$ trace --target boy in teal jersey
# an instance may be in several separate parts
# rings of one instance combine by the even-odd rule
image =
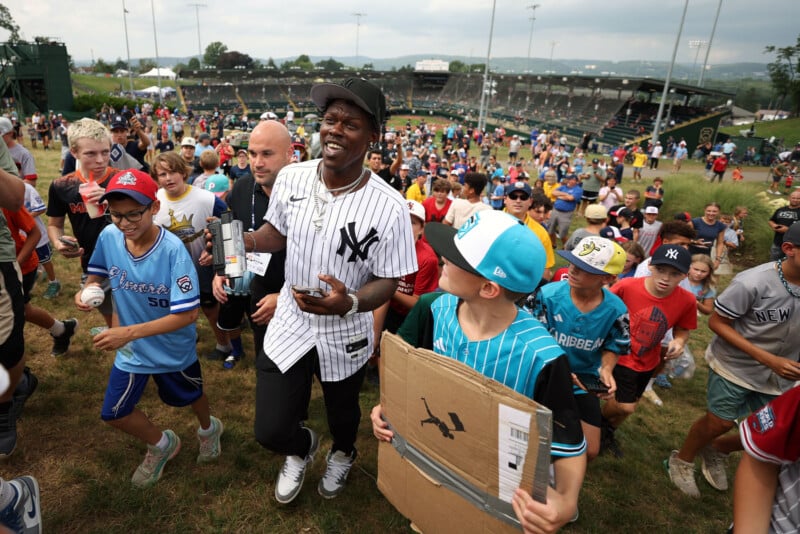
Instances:
[[[537,320],[516,305],[516,301],[535,289],[543,274],[545,253],[541,243],[532,232],[517,219],[500,211],[486,210],[474,214],[459,230],[436,222],[426,225],[425,238],[444,260],[439,286],[447,293],[431,293],[422,296],[397,333],[409,343],[455,359],[550,408],[554,419],[551,452],[554,462],[554,485],[548,491],[546,504],[534,501],[528,490],[517,488],[512,505],[526,532],[543,523],[555,530],[575,516],[578,496],[586,467],[585,444],[572,388],[572,380],[566,355]],[[378,404],[371,413],[375,437],[390,442],[393,436]]]
[[[626,253],[616,242],[597,236],[588,236],[579,241],[573,251],[557,251],[560,255],[569,261],[568,281],[545,284],[527,304],[532,313],[550,332],[567,355],[575,380],[574,392],[587,445],[587,458],[589,462],[600,453],[601,417],[599,398],[610,398],[616,390],[613,370],[620,355],[628,353],[630,348],[629,321],[627,308],[621,299],[604,287],[614,281],[625,265]]]

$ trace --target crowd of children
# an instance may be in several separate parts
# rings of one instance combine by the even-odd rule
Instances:
[[[454,139],[444,143],[448,163],[439,162],[432,144],[379,153],[384,164],[398,170],[412,229],[418,272],[403,276],[388,302],[375,310],[374,337],[384,330],[399,333],[406,341],[463,362],[552,409],[554,421],[552,446],[553,482],[544,504],[518,489],[512,504],[524,531],[554,531],[577,517],[577,503],[587,464],[604,450],[622,456],[616,432],[644,397],[661,404],[651,385],[670,387],[670,361],[691,355],[686,341],[702,313],[717,336],[710,347],[709,412],[691,428],[683,446],[665,461],[671,480],[686,494],[697,496],[693,459],[700,455],[703,474],[717,490],[728,487],[720,470],[727,453],[742,448],[725,435],[736,419],[775,399],[800,377],[795,355],[800,344],[780,310],[792,308],[800,293],[800,226],[792,227],[782,242],[784,260],[744,272],[717,299],[715,270],[743,240],[744,208],[723,216],[712,202],[696,220],[682,214],[674,220],[659,220],[665,194],[661,177],[645,188],[643,211],[639,189],[621,189],[623,154],[593,179],[580,152],[569,166],[564,148],[534,151],[541,177],[531,184],[518,144],[507,173],[491,156],[482,169]],[[216,347],[209,359],[223,359],[230,370],[242,355],[242,341],[218,327],[219,312],[203,234],[207,217],[219,217],[234,179],[217,171],[221,164],[219,150],[202,151],[196,161],[201,171],[194,175],[178,153],[169,149],[151,159],[151,175],[137,170],[114,171],[108,167],[108,133],[97,120],[76,121],[66,133],[79,170],[52,182],[47,209],[52,246],[66,258],[81,258],[83,275],[74,305],[83,312],[95,309],[83,298],[99,286],[106,294],[99,310],[108,325],[93,335],[95,348],[117,351],[101,411],[102,420],[145,443],[145,458],[132,477],[134,487],[150,487],[158,481],[167,462],[181,450],[181,439],[173,430],[159,428],[137,406],[149,377],[154,378],[160,399],[169,406],[190,406],[198,421],[199,463],[213,461],[221,454],[223,422],[212,415],[196,351],[195,323],[202,308],[216,334]],[[21,272],[25,319],[49,331],[54,340],[53,355],[65,354],[78,325],[76,319],[57,320],[29,302],[39,262],[47,263],[49,241],[29,211],[3,209],[3,219],[13,238]],[[748,291],[748,282],[760,282],[779,293],[777,320]],[[393,439],[379,405],[370,414],[377,439]],[[634,153],[632,183],[642,182],[647,152]],[[9,456],[16,445],[16,433],[0,435],[0,455]],[[709,168],[721,183],[728,162],[722,155]],[[553,275],[555,247],[569,266]],[[36,379],[28,369],[22,381],[31,393]],[[30,212],[40,215],[43,203],[31,195]],[[744,444],[757,457],[760,444],[756,437]],[[76,238],[64,235],[64,218],[69,219]],[[577,213],[586,223],[569,234]],[[773,325],[763,326],[753,314],[763,313]],[[228,167],[233,167],[232,151],[223,150]],[[780,521],[792,521],[795,513],[789,510]],[[414,162],[423,153],[428,157],[421,167]],[[743,467],[756,477],[757,464]]]

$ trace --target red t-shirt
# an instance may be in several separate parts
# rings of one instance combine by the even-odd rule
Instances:
[[[728,160],[725,158],[720,157],[715,160],[712,168],[714,172],[722,172],[726,170],[728,164]]]
[[[443,222],[443,221],[452,202],[450,199],[446,199],[444,206],[441,210],[436,207],[435,198],[431,196],[421,203],[425,209],[426,214],[426,218],[425,222]]]
[[[617,363],[638,372],[650,371],[657,367],[661,359],[660,353],[662,340],[669,328],[677,327],[692,330],[697,328],[697,319],[696,298],[689,292],[679,287],[675,288],[671,294],[660,299],[649,293],[645,287],[646,277],[625,278],[617,282],[610,288],[611,292],[621,298],[628,308],[630,320],[630,333],[631,349],[630,353],[619,358]]]
[[[415,244],[415,248],[418,262],[418,271],[401,277],[399,282],[397,291],[409,295],[420,295],[436,291],[438,287],[439,271],[439,264],[437,255],[429,244],[422,239],[418,239]],[[405,316],[409,310],[390,300],[390,307],[397,312]]]
[[[37,227],[34,219],[26,209],[23,207],[16,212],[3,208],[2,210],[15,243],[15,248],[17,255],[25,243],[26,239],[25,235],[29,234],[33,229]],[[24,263],[20,265],[20,269],[23,275],[27,274],[35,270],[38,266],[38,256],[34,248]],[[24,232],[24,236],[21,232]]]

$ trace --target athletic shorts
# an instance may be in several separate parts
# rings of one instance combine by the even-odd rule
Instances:
[[[145,374],[129,373],[121,370],[114,365],[111,370],[101,413],[101,419],[105,421],[120,419],[130,414],[139,402],[149,378],[152,377],[158,389],[159,396],[165,404],[175,407],[182,407],[192,404],[203,395],[203,383],[200,362],[196,360],[182,371],[156,374]]]
[[[599,191],[586,191],[584,190],[581,198],[582,198],[583,201],[593,202],[597,199],[599,195]]]
[[[24,300],[21,279],[21,275],[16,262],[1,262],[0,267],[0,362],[7,370],[16,366],[24,355],[24,336],[23,331],[25,322],[24,313]]]
[[[214,296],[212,287],[213,283],[214,273],[212,266],[202,266],[195,264],[198,278],[200,302],[202,308],[212,307],[218,303]]]
[[[613,374],[617,387],[615,394],[615,400],[620,403],[634,403],[638,401],[645,389],[653,373],[653,370],[645,371],[636,371],[622,365],[617,364],[614,368]]]
[[[220,304],[220,308],[218,316],[217,325],[221,330],[226,331],[236,330],[240,328],[242,319],[245,315],[250,316],[250,307],[251,297],[248,295],[230,295],[229,293],[227,302]]]
[[[37,256],[38,256],[39,264],[44,264],[50,262],[52,258],[52,249],[49,242],[35,249]]]
[[[581,420],[591,426],[600,427],[602,418],[601,414],[599,398],[595,394],[583,392],[585,393],[575,393],[575,398]]]
[[[96,308],[103,316],[113,315],[113,299],[111,293],[110,279],[105,278],[100,281],[100,287],[105,291],[105,298],[102,304]],[[84,273],[81,277],[81,287],[82,289],[85,285],[88,275]]]
[[[549,227],[552,233],[556,233],[559,238],[563,240],[568,236],[570,224],[574,214],[574,211],[567,212],[553,209],[550,216]]]
[[[746,416],[770,402],[775,396],[754,391],[740,386],[729,381],[710,369],[707,384],[707,395],[708,411],[720,418],[727,421],[733,421]]]
[[[30,272],[23,275],[22,284],[23,293],[24,297],[24,301],[26,304],[30,302],[31,298],[31,292],[36,282],[38,275],[38,271],[35,269]]]

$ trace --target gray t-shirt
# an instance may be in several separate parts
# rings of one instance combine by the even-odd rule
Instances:
[[[757,346],[775,355],[796,361],[800,358],[800,330],[797,326],[798,318],[794,314],[800,311],[800,298],[790,295],[779,279],[775,262],[769,262],[747,270],[737,275],[715,301],[715,310],[722,316],[734,320],[733,326],[738,333]],[[795,382],[779,377],[769,368],[715,335],[706,354],[710,367],[722,377],[744,388],[771,395],[778,395],[792,387]],[[800,286],[791,286],[794,291],[800,292]]]
[[[3,213],[0,210],[0,262],[11,262],[16,261],[16,257],[15,244]],[[0,136],[0,167],[11,174],[18,176],[17,168],[4,140]]]

